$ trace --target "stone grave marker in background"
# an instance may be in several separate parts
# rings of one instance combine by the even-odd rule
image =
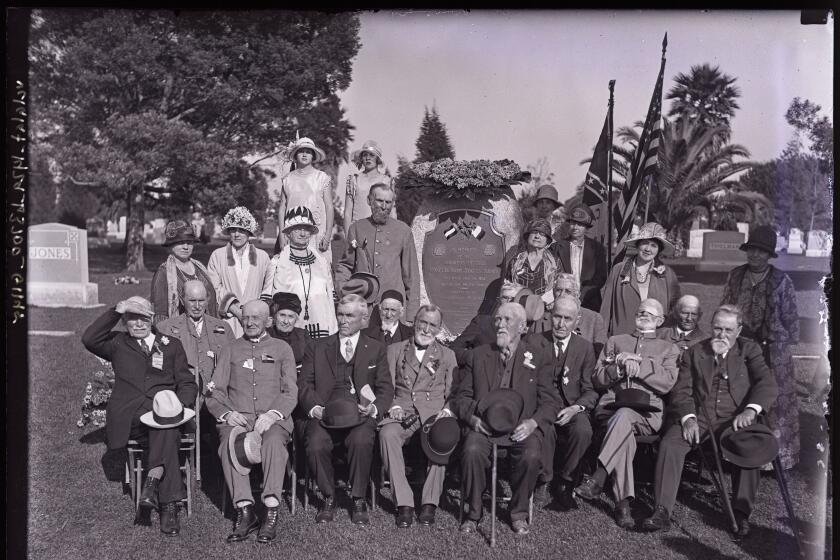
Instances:
[[[744,242],[748,241],[749,237],[750,224],[746,222],[737,222],[737,227],[738,231],[744,235]]]
[[[29,245],[28,253],[27,292],[28,304],[46,307],[86,307],[98,305],[98,285],[89,281],[88,269],[87,232],[72,226],[56,223],[48,223],[28,227]]]
[[[690,230],[690,238],[689,247],[687,251],[686,256],[690,258],[701,258],[703,255],[703,240],[706,233],[716,231],[709,229],[698,229],[700,228]]]
[[[698,265],[698,271],[718,271],[729,270],[746,262],[746,255],[739,248],[745,241],[745,235],[739,231],[712,231],[704,234],[702,259]]]
[[[821,230],[813,230],[808,232],[808,237],[807,248],[805,255],[809,257],[829,257],[831,252],[832,238],[828,232]]]
[[[804,244],[802,231],[797,228],[791,228],[789,234],[789,238],[787,250],[787,254],[794,254],[798,255],[803,253]]]

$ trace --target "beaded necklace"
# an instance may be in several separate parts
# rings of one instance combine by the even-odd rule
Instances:
[[[304,321],[308,321],[310,317],[309,314],[308,303],[311,290],[311,280],[312,282],[311,266],[315,261],[315,255],[307,248],[305,248],[306,256],[297,256],[292,252],[298,249],[290,248],[289,256],[291,262],[297,266],[301,277],[302,286],[304,293]],[[307,271],[308,281],[304,276],[304,267]]]

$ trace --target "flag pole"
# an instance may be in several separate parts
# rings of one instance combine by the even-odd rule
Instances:
[[[650,192],[652,188],[652,178],[649,177],[647,180],[647,187],[644,220],[643,224],[648,223],[648,215],[650,196]],[[667,31],[663,38],[662,46],[661,65],[660,74],[664,73],[664,69],[666,61],[667,37]],[[660,110],[660,121],[661,119],[661,112]]]
[[[607,256],[607,270],[609,271],[612,265],[613,251],[612,235],[613,225],[612,182],[613,152],[613,121],[614,91],[615,79],[609,81],[608,123],[608,145],[606,183],[608,205],[607,240],[606,254]]]

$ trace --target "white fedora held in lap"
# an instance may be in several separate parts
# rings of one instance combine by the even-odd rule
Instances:
[[[141,422],[151,427],[162,429],[166,429],[179,426],[187,422],[195,416],[195,412],[190,409],[185,409],[176,394],[176,393],[170,390],[163,390],[156,393],[153,402],[152,410],[144,414],[140,417]]]

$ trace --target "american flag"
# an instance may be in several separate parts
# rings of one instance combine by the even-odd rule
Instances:
[[[665,51],[667,47],[667,32],[662,42],[662,55],[660,71],[656,83],[640,139],[627,175],[622,195],[613,210],[613,215],[617,233],[617,246],[620,250],[616,258],[616,263],[624,257],[623,245],[633,227],[638,199],[642,191],[643,185],[654,180],[657,169],[659,148],[662,131],[661,116],[663,81],[665,62]]]

